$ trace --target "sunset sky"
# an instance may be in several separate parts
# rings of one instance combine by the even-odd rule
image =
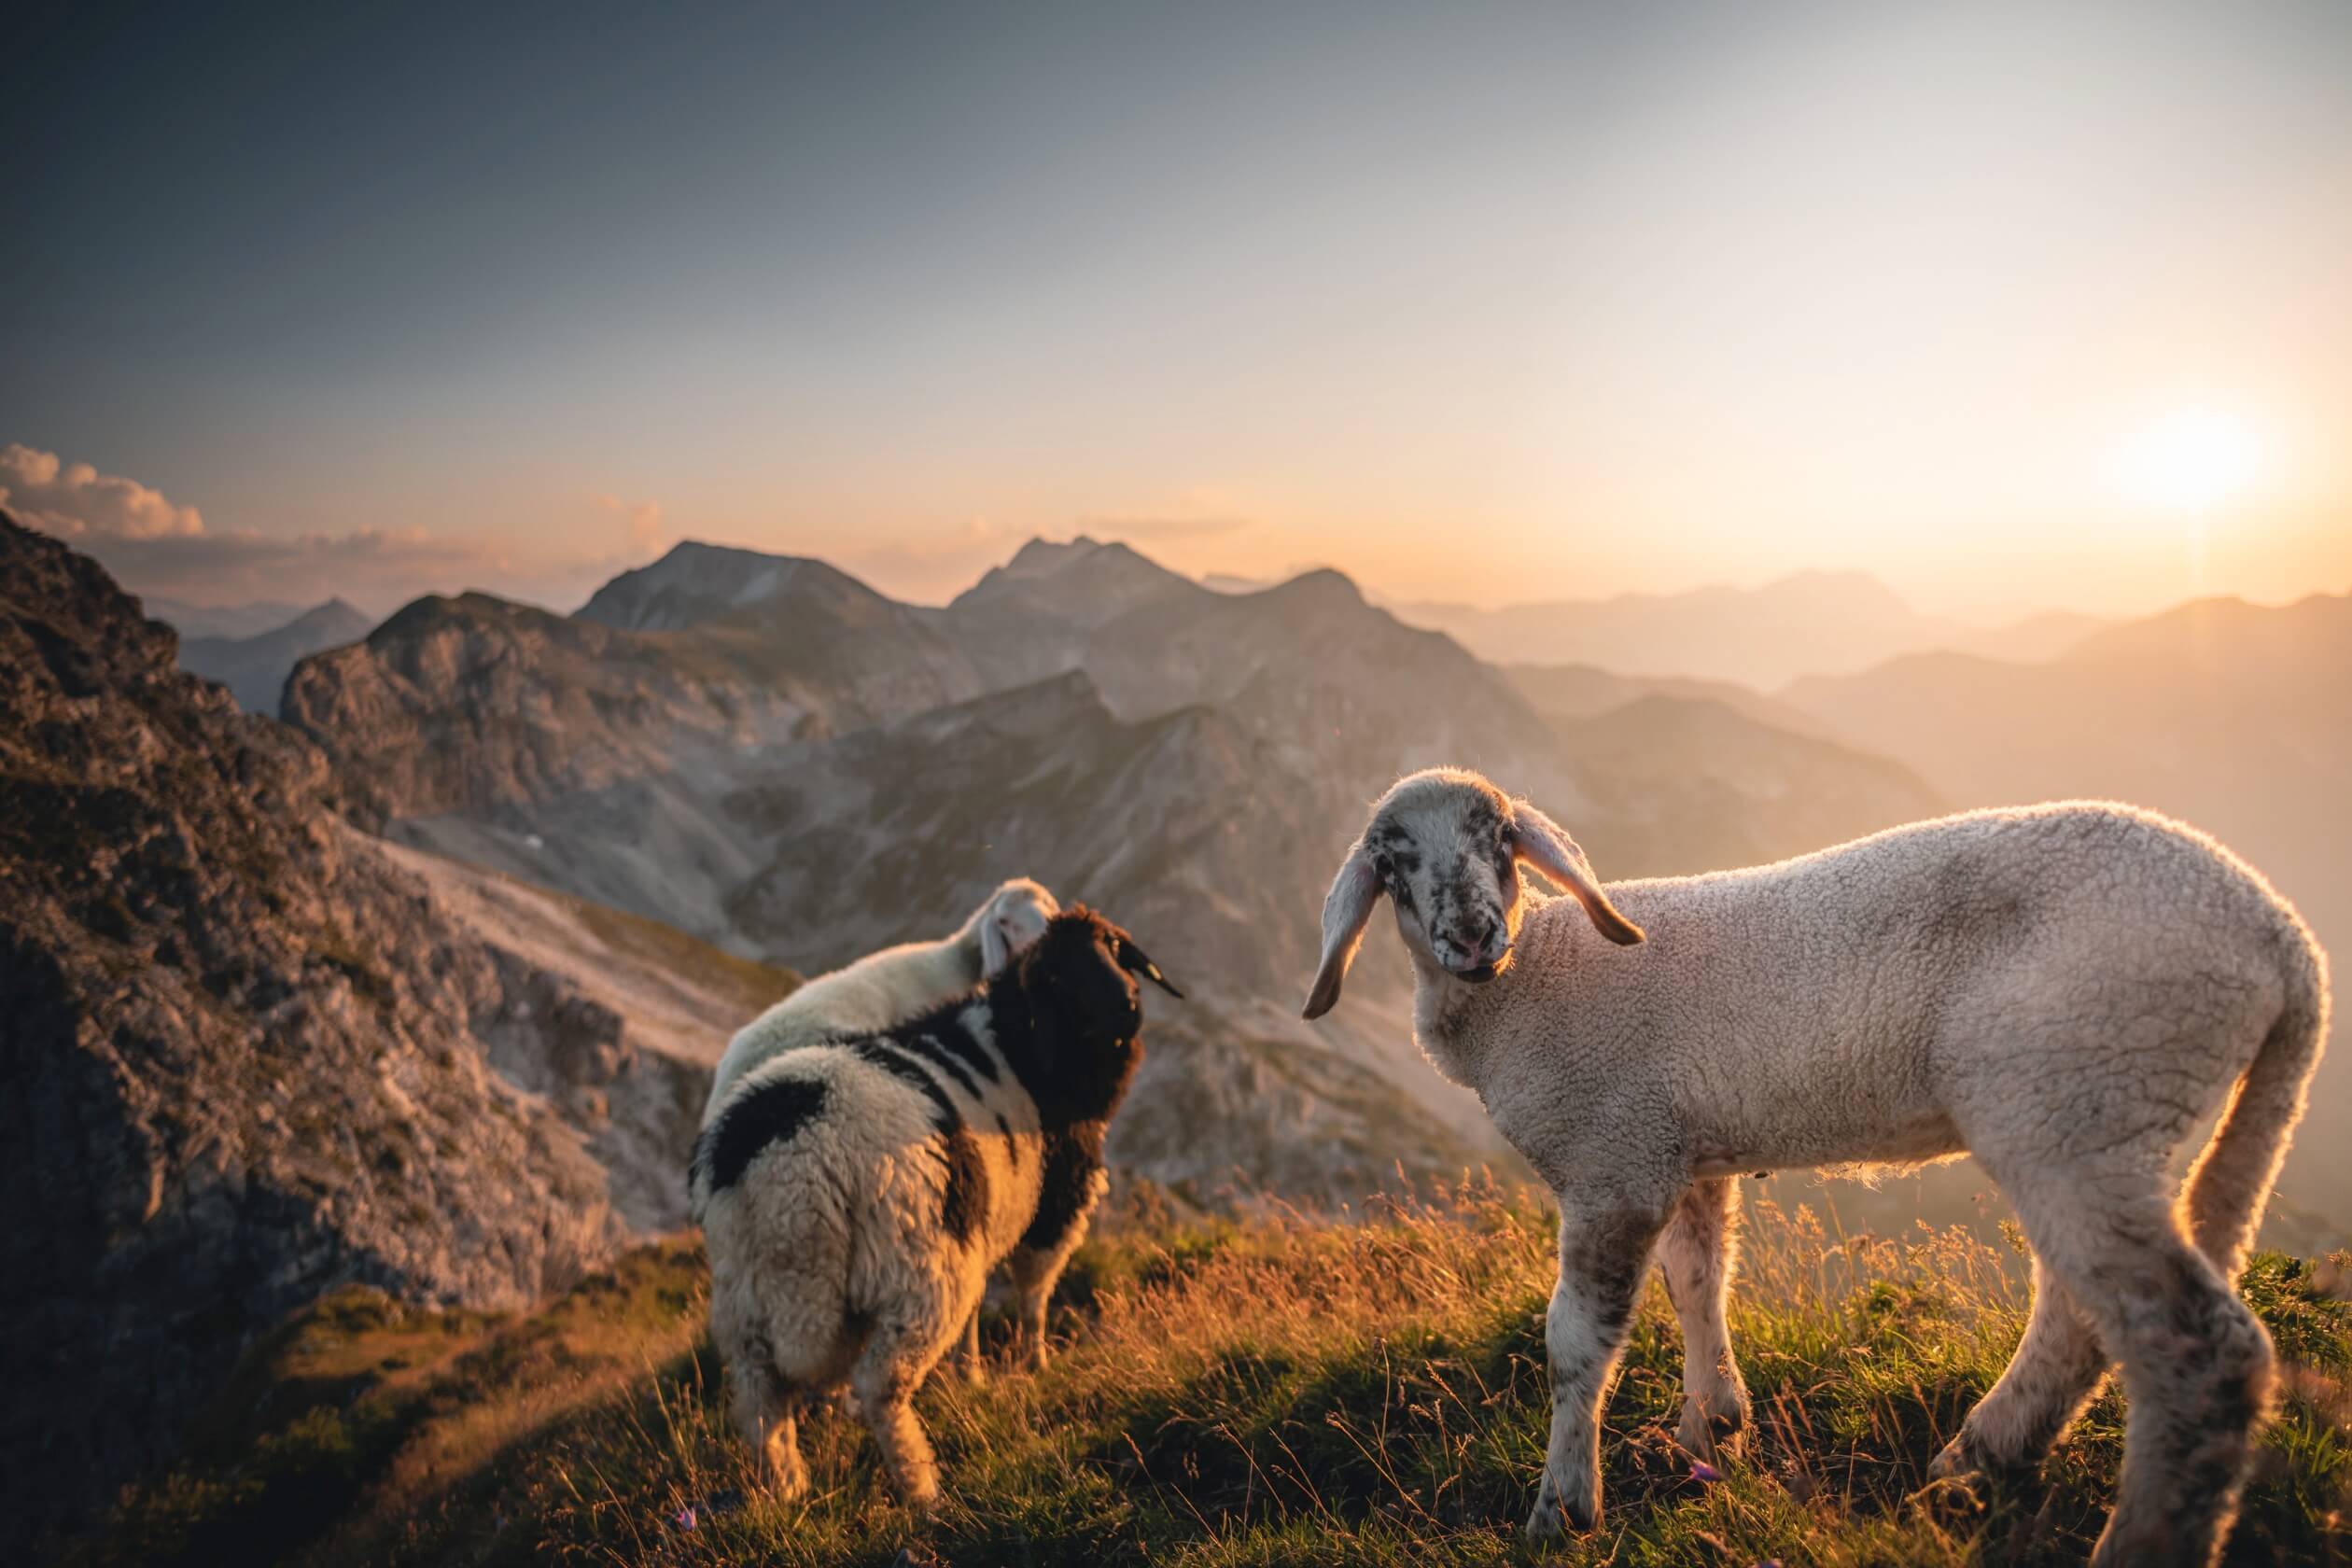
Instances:
[[[1122,537],[1179,568],[1264,576],[1328,562],[1386,595],[1500,602],[1760,581],[1804,567],[1870,569],[1926,609],[1988,619],[2045,606],[2129,612],[2203,590],[2276,600],[2352,581],[2352,4],[1503,7],[651,5],[284,9],[45,7],[0,25],[7,232],[0,244],[0,486],[8,506],[94,550],[134,586],[204,601],[346,595],[378,610],[423,589],[482,585],[562,606],[683,536],[826,556],[902,595],[944,598],[1032,534]]]

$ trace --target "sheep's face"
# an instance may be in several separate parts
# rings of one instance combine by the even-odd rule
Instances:
[[[1139,1040],[1142,1019],[1139,975],[1178,997],[1183,996],[1126,931],[1080,904],[1059,912],[1046,922],[1043,934],[1017,962],[1017,984],[1037,1024],[1045,1073],[1032,1087],[1043,1112],[1055,1115],[1095,1115],[1106,1113],[1105,1096],[1113,1099],[1141,1054]]]
[[[1402,784],[1381,802],[1360,841],[1368,853],[1379,890],[1390,896],[1402,939],[1450,975],[1470,984],[1484,984],[1508,968],[1521,912],[1520,889],[1511,833],[1511,805],[1493,786],[1474,776],[1461,779],[1420,778]]]
[[[992,897],[982,917],[981,944],[983,974],[997,973],[1038,941],[1060,908],[1053,894],[1042,885],[1026,877],[1005,882]]]
[[[1457,769],[1433,769],[1401,780],[1376,805],[1371,820],[1345,860],[1324,904],[1323,957],[1303,1015],[1316,1018],[1334,1005],[1375,901],[1382,892],[1392,897],[1401,935],[1412,953],[1454,981],[1481,985],[1508,970],[1524,907],[1518,863],[1528,861],[1579,901],[1597,930],[1613,943],[1639,943],[1643,933],[1608,903],[1582,853],[1564,831],[1527,802],[1513,800],[1477,774]]]

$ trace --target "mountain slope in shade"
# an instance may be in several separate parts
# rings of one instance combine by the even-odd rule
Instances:
[[[664,772],[693,755],[688,742],[725,750],[755,749],[822,721],[822,715],[792,693],[748,679],[723,662],[644,637],[476,594],[416,600],[377,628],[366,641],[302,661],[287,684],[283,717],[321,743],[367,803],[386,816],[449,810],[492,811],[624,777]]]
[[[0,1234],[0,1306],[11,1325],[7,1400],[0,1428],[0,1547],[70,1522],[120,1479],[170,1450],[183,1418],[215,1392],[242,1347],[322,1291],[360,1281],[417,1301],[494,1309],[525,1304],[606,1256],[634,1228],[668,1228],[683,1221],[681,1169],[712,1062],[730,1030],[790,987],[790,975],[719,953],[650,921],[383,845],[335,815],[328,760],[284,725],[238,712],[219,689],[174,669],[175,638],[85,557],[0,517],[0,1189],[15,1203]]]
[[[340,597],[308,609],[282,625],[247,637],[183,637],[178,653],[181,668],[228,686],[239,706],[249,712],[275,714],[287,678],[295,664],[305,656],[363,638],[375,622]]]
[[[1350,1200],[1391,1179],[1397,1162],[1422,1177],[1509,1157],[1469,1096],[1442,1085],[1411,1046],[1397,977],[1371,965],[1345,1029],[1321,1030],[1298,1021],[1294,995],[1316,954],[1312,899],[1335,851],[1310,795],[1231,717],[1202,705],[1131,724],[1117,719],[1083,674],[1074,673],[808,748],[737,804],[775,843],[774,859],[730,901],[732,925],[759,949],[799,956],[802,968],[826,968],[887,944],[947,930],[1007,875],[1036,875],[1065,900],[1096,903],[1130,929],[1187,991],[1187,1001],[1152,1007],[1151,1055],[1112,1137],[1116,1160],[1163,1181],[1211,1187],[1235,1175],[1297,1195]]]
[[[2352,842],[2344,809],[2352,771],[2352,596],[2320,595],[2280,609],[2215,598],[2099,632],[2056,660],[2031,665],[1942,653],[1905,657],[1855,676],[1799,681],[1781,694],[1855,743],[1911,764],[1959,807],[2079,796],[2121,798],[2171,813],[2214,833],[2264,872],[2302,910],[2341,966],[2352,950]],[[2352,1212],[2352,1145],[2305,1135],[2290,1156],[2282,1191],[2328,1213]],[[2352,1061],[2339,1049],[2322,1062],[2313,1120],[2352,1114]]]
[[[2003,628],[1977,628],[1915,611],[1883,583],[1865,573],[1809,570],[1750,590],[1718,586],[1664,595],[1637,594],[1512,605],[1491,609],[1433,602],[1399,603],[1394,610],[1405,622],[1448,632],[1483,658],[1505,664],[1595,665],[1623,675],[1729,680],[1766,690],[1805,674],[1852,672],[1900,653],[1931,649],[1962,649],[2020,659],[2054,656],[2099,623],[2092,618],[2063,613],[2039,614]]]

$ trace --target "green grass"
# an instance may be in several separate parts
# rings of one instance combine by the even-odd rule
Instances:
[[[1278,1210],[1246,1220],[1179,1219],[1146,1188],[1079,1255],[1057,1306],[1057,1358],[1042,1376],[1001,1371],[981,1390],[937,1379],[919,1403],[942,1457],[950,1503],[928,1520],[891,1501],[856,1424],[821,1411],[805,1433],[817,1491],[804,1506],[772,1502],[727,1430],[703,1322],[706,1272],[692,1239],[647,1247],[538,1312],[496,1318],[406,1311],[363,1292],[331,1297],[260,1348],[192,1447],[202,1458],[127,1495],[89,1560],[303,1562],[890,1563],[903,1547],[953,1564],[1682,1563],[1941,1564],[2078,1562],[2104,1519],[2121,1449],[2121,1398],[2105,1393],[2037,1479],[2002,1488],[1925,1487],[1924,1467],[2014,1347],[2026,1305],[2015,1257],[1957,1231],[1851,1239],[1762,1204],[1753,1215],[1732,1327],[1757,1406],[1757,1425],[1719,1482],[1699,1481],[1670,1438],[1679,1390],[1679,1340],[1656,1284],[1645,1298],[1606,1416],[1604,1527],[1547,1558],[1519,1541],[1547,1418],[1539,1323],[1550,1275],[1551,1218],[1543,1206],[1484,1184],[1395,1205],[1345,1226]],[[2346,1547],[2352,1314],[2301,1261],[2265,1253],[2245,1283],[2283,1353],[2286,1391],[2229,1554],[2233,1563],[2329,1562]]]

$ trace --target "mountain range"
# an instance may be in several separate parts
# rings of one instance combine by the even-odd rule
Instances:
[[[1850,673],[1905,653],[1939,648],[2029,661],[2056,654],[2103,623],[2095,618],[2069,612],[2042,612],[1999,627],[1977,627],[1917,611],[1878,580],[1861,571],[1804,571],[1750,589],[1717,586],[1663,595],[1641,594],[1517,604],[1491,609],[1430,601],[1397,603],[1393,608],[1402,621],[1448,632],[1478,656],[1505,665],[1591,665],[1618,675],[1727,680],[1767,690],[1805,675]]]
[[[1154,1051],[1113,1147],[1130,1168],[1199,1190],[1232,1181],[1343,1200],[1405,1169],[1424,1174],[1505,1156],[1473,1101],[1441,1083],[1409,1043],[1402,958],[1372,954],[1353,1006],[1323,1028],[1297,1021],[1323,887],[1371,797],[1401,772],[1441,761],[1481,766],[1570,820],[1610,875],[1695,869],[1719,857],[1768,859],[1936,809],[1937,798],[1900,767],[1768,724],[1701,693],[1664,693],[1623,712],[1556,721],[1447,636],[1406,626],[1330,570],[1244,594],[1211,591],[1115,542],[1032,542],[944,608],[898,604],[822,564],[689,544],[607,586],[569,619],[472,595],[410,606],[358,644],[305,660],[288,681],[285,717],[316,739],[390,836],[665,921],[735,952],[815,973],[877,945],[946,930],[1002,876],[1022,873],[1106,907],[1142,935],[1194,999],[1154,1015]]]

